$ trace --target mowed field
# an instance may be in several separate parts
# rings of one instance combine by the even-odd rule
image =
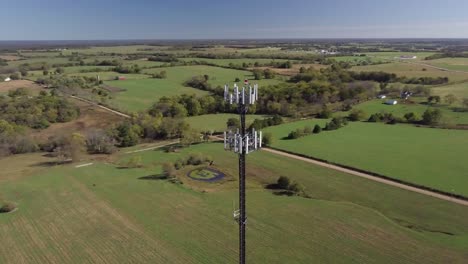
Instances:
[[[464,125],[468,124],[468,113],[464,112],[455,112],[451,107],[444,104],[438,105],[429,106],[424,104],[421,104],[422,98],[413,98],[412,100],[417,99],[412,103],[405,103],[400,100],[397,105],[388,105],[384,104],[385,100],[376,99],[362,103],[353,107],[356,109],[362,109],[367,115],[367,119],[371,114],[383,112],[391,113],[397,117],[404,118],[405,113],[413,112],[420,118],[427,109],[437,109],[441,110],[442,114],[442,122],[449,125],[453,125],[460,124]],[[347,113],[339,113],[342,115],[347,115]]]
[[[160,163],[174,160],[191,152],[200,152],[214,156],[214,164],[235,179],[237,168],[236,155],[222,150],[222,144],[212,143],[193,146],[178,153],[166,153],[162,151],[137,152],[131,156],[141,156],[146,167],[138,169],[119,169],[118,165],[96,162],[91,166],[79,168],[73,166],[41,167],[43,157],[17,156],[12,159],[0,160],[0,165],[9,164],[0,176],[0,181],[17,167],[31,166],[35,171],[19,172],[17,177],[9,177],[0,184],[1,197],[17,202],[19,209],[13,213],[0,215],[0,263],[237,263],[237,225],[232,218],[233,203],[237,200],[237,180],[230,180],[219,183],[207,183],[195,182],[181,175],[184,185],[176,185],[156,178],[161,172]],[[248,190],[247,261],[254,263],[464,263],[468,255],[468,227],[465,220],[468,216],[468,209],[462,206],[396,188],[265,152],[257,152],[248,156]],[[311,198],[277,196],[264,189],[264,185],[275,181],[282,174],[303,184]],[[130,156],[123,156],[115,161],[128,160]]]
[[[451,70],[460,71],[464,71],[468,72],[468,58],[445,58],[441,59],[431,60],[425,61],[425,63],[436,66],[437,67],[445,68]]]
[[[147,69],[142,72],[147,74],[158,73],[162,71],[167,71],[167,79],[152,79],[113,81],[104,82],[106,85],[121,88],[126,90],[114,95],[115,99],[113,100],[116,106],[127,111],[137,111],[146,109],[163,96],[171,96],[184,94],[189,94],[204,95],[209,93],[207,92],[185,86],[184,83],[192,77],[206,74],[209,75],[209,83],[214,87],[226,84],[233,84],[236,78],[243,80],[252,77],[251,72],[208,66],[184,66]],[[277,84],[280,80],[273,79],[271,80],[262,80],[258,81],[259,85]]]
[[[239,119],[239,114],[226,114],[211,114],[189,117],[184,119],[189,123],[191,127],[196,129],[200,131],[205,131],[222,132],[227,129],[227,120],[230,118],[235,118]],[[246,115],[246,125],[248,126],[256,119],[263,119],[268,116],[258,115]]]
[[[317,135],[312,135],[293,140],[281,139],[287,136],[289,132],[297,128],[302,128],[306,125],[324,124],[324,120],[307,120],[263,129],[267,132],[273,132],[275,140],[272,146],[297,153],[311,156],[385,175],[394,178],[444,191],[468,196],[468,179],[467,175],[468,165],[465,161],[468,147],[468,131],[426,128],[420,128],[410,125],[390,125],[377,123],[353,122],[343,128],[333,131],[324,131]]]
[[[350,70],[359,72],[362,71],[382,71],[396,74],[397,76],[416,77],[448,77],[450,82],[468,81],[468,73],[452,72],[444,71],[421,65],[414,64],[410,63],[400,62],[392,62],[394,63],[389,63],[377,65],[361,66],[355,66]]]

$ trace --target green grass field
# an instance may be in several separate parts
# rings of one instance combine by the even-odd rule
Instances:
[[[197,58],[179,58],[179,60],[190,62],[193,61],[206,62],[214,64],[220,66],[229,66],[232,62],[232,64],[240,66],[244,63],[250,63],[254,64],[256,62],[263,64],[274,62],[284,62],[288,60],[280,59],[247,59],[249,58],[241,59],[217,59]]]
[[[464,71],[468,72],[468,58],[444,58],[442,59],[432,60],[426,61],[424,62],[438,67],[449,69],[449,70]]]
[[[175,81],[180,84],[182,84],[194,76],[207,74],[210,77],[208,81],[211,85],[216,86],[224,86],[224,84],[234,84],[235,78],[239,78],[242,83],[244,79],[248,79],[252,81],[251,82],[260,84],[258,86],[266,86],[272,84],[276,84],[282,81],[275,79],[264,79],[257,81],[255,81],[251,72],[247,71],[237,70],[210,66],[200,65],[195,66],[183,66],[163,68],[159,68],[149,69],[143,70],[143,73],[150,74],[154,73],[158,73],[164,70],[167,72],[167,79]]]
[[[450,82],[456,82],[461,81],[468,80],[468,73],[451,72],[443,71],[421,65],[417,65],[408,63],[400,62],[392,62],[394,63],[389,63],[377,65],[361,66],[354,66],[351,70],[359,72],[362,71],[382,71],[390,73],[394,73],[398,76],[415,77],[448,77]]]
[[[0,215],[0,263],[97,263],[237,263],[237,225],[232,218],[233,202],[237,200],[237,181],[228,181],[221,184],[197,182],[197,188],[208,190],[204,193],[192,189],[191,181],[184,178],[185,185],[175,185],[163,180],[151,180],[151,175],[159,175],[161,162],[174,160],[191,152],[208,153],[214,157],[215,166],[223,167],[226,172],[235,176],[236,170],[235,154],[222,150],[222,144],[213,143],[193,146],[178,153],[166,153],[162,151],[151,151],[132,154],[141,156],[146,168],[134,169],[120,169],[112,164],[96,163],[88,167],[60,166],[52,168],[38,167],[28,158],[9,159],[8,163],[23,166],[25,161],[35,170],[6,180],[1,176],[0,192],[3,198],[17,202],[19,210],[11,214]],[[247,260],[252,263],[443,263],[464,263],[468,246],[468,227],[465,221],[468,216],[466,207],[402,190],[302,162],[259,151],[248,156],[248,193]],[[286,175],[304,185],[311,198],[277,196],[261,187],[265,184],[274,182],[280,175]]]
[[[232,85],[236,77],[242,79],[251,77],[251,72],[208,66],[184,66],[161,68],[146,69],[142,71],[147,74],[156,73],[163,71],[167,71],[167,79],[161,79],[130,80],[120,81],[110,81],[105,84],[125,89],[126,91],[115,94],[115,105],[121,109],[129,111],[137,111],[146,109],[153,103],[163,96],[170,96],[184,94],[195,94],[200,95],[207,94],[207,92],[185,86],[184,83],[194,76],[207,74],[210,77],[208,82],[213,86],[222,86],[227,83]],[[270,80],[262,80],[258,81],[259,86],[264,86],[281,82],[275,78]]]
[[[239,119],[239,115],[235,114],[208,114],[204,115],[189,117],[185,119],[190,125],[192,127],[200,131],[205,131],[222,132],[226,130],[226,123],[229,118],[235,118]],[[248,127],[255,119],[263,119],[267,116],[257,115],[246,115],[246,123]]]
[[[468,124],[468,113],[464,112],[456,112],[451,109],[451,107],[443,104],[440,105],[430,106],[419,103],[422,101],[425,101],[425,99],[419,98],[411,98],[416,102],[412,104],[405,104],[400,99],[397,105],[389,105],[383,104],[384,100],[378,99],[370,101],[354,106],[354,108],[363,110],[367,115],[368,118],[371,114],[382,112],[388,112],[393,114],[396,116],[403,118],[405,114],[410,112],[414,112],[417,116],[422,117],[423,113],[429,108],[434,109],[441,109],[443,116],[443,122],[449,124]],[[348,115],[344,113],[340,115]]]
[[[456,84],[444,86],[440,86],[432,88],[432,92],[437,95],[442,96],[444,96],[448,94],[453,94],[459,99],[458,104],[460,104],[462,98],[468,98],[468,81],[463,83]]]
[[[320,134],[308,136],[293,140],[282,140],[289,132],[299,127],[301,128],[308,124],[312,126],[316,123],[323,124],[324,120],[311,120],[287,124],[268,128],[263,130],[273,133],[275,138],[274,147],[339,163],[382,174],[391,177],[445,191],[468,196],[468,180],[467,175],[468,165],[465,161],[468,147],[468,131],[425,128],[420,128],[409,125],[393,125],[359,122],[354,122],[345,127],[335,131],[324,131]]]
[[[425,60],[423,59],[434,54],[434,52],[406,52],[392,51],[390,52],[374,52],[366,53],[366,55],[372,57],[385,60],[399,60],[400,55],[401,56],[417,56],[417,58],[410,61],[418,61]]]
[[[176,81],[169,78],[165,79],[155,79],[151,78],[149,79],[140,79],[117,81],[106,81],[105,84],[114,87],[125,89],[125,91],[118,92],[113,95],[115,99],[112,100],[113,104],[120,109],[127,111],[136,111],[145,110],[148,108],[160,98],[164,96],[171,96],[185,94],[192,94],[201,95],[208,94],[208,92],[184,86]]]

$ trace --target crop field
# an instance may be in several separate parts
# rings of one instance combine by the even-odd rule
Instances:
[[[359,72],[362,71],[382,71],[390,73],[394,73],[398,76],[415,77],[448,77],[450,82],[456,82],[461,81],[468,80],[468,73],[452,72],[443,71],[425,66],[401,62],[395,62],[386,64],[363,66],[354,66],[351,70]]]
[[[166,153],[162,151],[151,151],[132,154],[141,156],[145,166],[138,169],[121,169],[118,165],[96,162],[89,167],[77,168],[72,165],[51,167],[39,166],[45,159],[36,153],[37,158],[20,156],[1,161],[15,166],[7,166],[6,172],[14,172],[21,176],[0,175],[2,198],[17,202],[19,210],[0,216],[0,263],[97,263],[147,262],[160,263],[237,263],[237,225],[232,218],[233,202],[237,200],[237,180],[218,183],[193,182],[185,177],[181,186],[158,179],[162,162],[172,161],[191,152],[207,153],[214,157],[214,164],[235,177],[236,169],[235,154],[223,151],[221,144],[213,143],[193,146],[178,153]],[[371,263],[463,263],[467,258],[468,228],[465,221],[468,216],[466,207],[402,190],[306,163],[264,152],[248,155],[248,192],[247,261],[254,263]],[[311,198],[277,196],[262,187],[266,184],[274,182],[282,174],[303,184]],[[30,165],[32,170],[25,172],[14,169]],[[203,188],[206,192],[194,190]]]
[[[190,125],[191,127],[196,129],[200,131],[205,131],[222,132],[226,130],[226,123],[229,118],[235,118],[239,119],[239,115],[235,114],[223,114],[210,114],[197,116],[189,117],[185,119]],[[246,125],[248,126],[256,119],[263,119],[267,116],[257,115],[246,115]]]
[[[434,109],[436,108],[441,110],[443,115],[443,119],[442,121],[448,124],[468,124],[468,114],[463,112],[455,112],[449,107],[445,105],[440,105],[430,106],[419,103],[417,99],[414,103],[408,103],[406,104],[401,101],[396,105],[387,105],[382,102],[386,101],[384,100],[377,99],[354,106],[354,108],[358,109],[362,109],[366,113],[368,117],[372,114],[382,112],[386,112],[394,114],[395,116],[403,118],[406,113],[412,112],[421,117],[425,111],[429,108]]]
[[[150,79],[131,79],[119,81],[106,81],[105,84],[113,87],[117,87],[125,90],[114,94],[113,104],[120,109],[127,111],[136,111],[145,110],[148,108],[160,98],[164,96],[172,96],[184,94],[192,94],[201,95],[208,94],[208,92],[184,86],[176,80],[173,80],[169,78],[165,79]]]
[[[410,125],[389,125],[378,123],[354,122],[343,128],[333,131],[324,131],[317,135],[312,135],[292,140],[281,139],[287,136],[289,132],[298,126],[303,127],[305,123],[313,125],[314,121],[301,121],[301,122],[282,125],[263,129],[274,134],[275,139],[273,146],[277,148],[315,157],[381,174],[387,176],[449,192],[460,194],[468,196],[468,179],[466,175],[468,165],[465,161],[468,147],[468,131],[425,128],[420,128]]]

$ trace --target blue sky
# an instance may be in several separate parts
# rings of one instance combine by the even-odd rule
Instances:
[[[58,40],[101,39],[195,39],[214,38],[218,39],[257,38],[468,38],[468,0],[333,0],[263,0],[237,0],[233,1],[211,0],[194,0],[190,1],[174,0],[159,1],[141,0],[124,1],[96,0],[46,0],[0,0],[0,40]]]

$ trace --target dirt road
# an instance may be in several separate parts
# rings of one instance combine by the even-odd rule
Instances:
[[[403,189],[434,197],[462,205],[468,206],[468,201],[463,200],[449,196],[430,191],[407,185],[388,180],[381,178],[368,174],[363,173],[349,169],[319,161],[295,155],[280,151],[267,148],[262,148],[262,150],[279,155],[299,160],[321,166],[325,167],[339,171],[371,180],[393,186]]]
[[[70,97],[75,99],[89,103],[95,105],[100,108],[126,118],[130,118],[130,116],[121,112],[114,110],[104,106],[98,104],[92,101],[79,97],[71,95],[70,96]]]

